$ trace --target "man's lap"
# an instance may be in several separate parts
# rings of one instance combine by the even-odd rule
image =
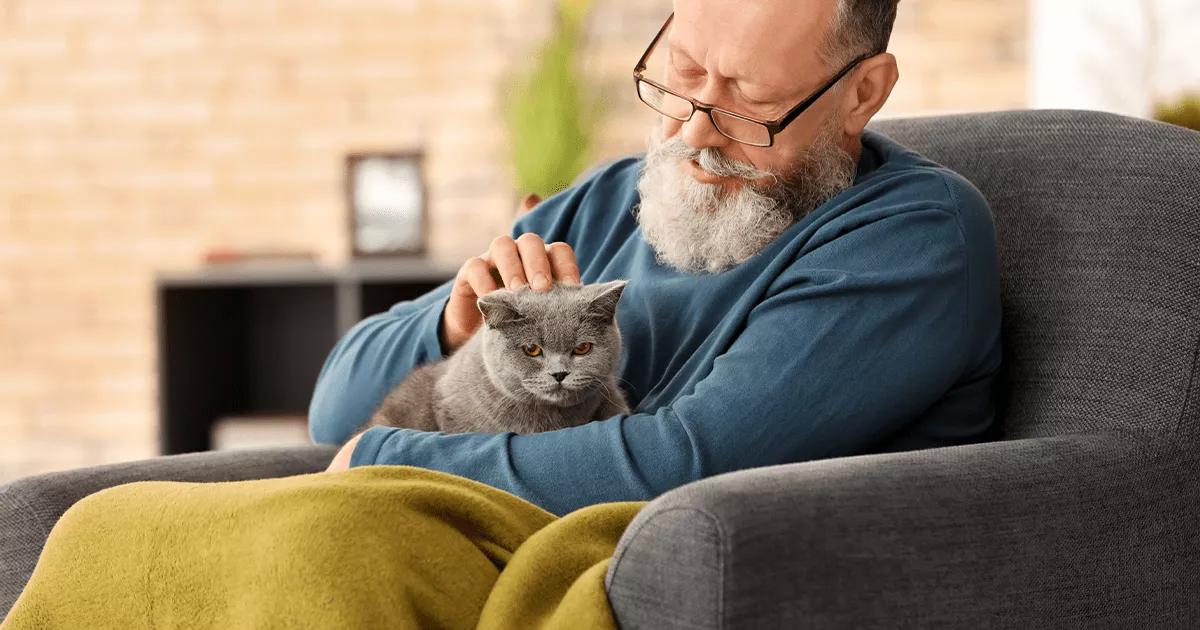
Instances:
[[[123,485],[91,495],[68,510],[49,537],[43,556],[4,629],[87,623],[135,628],[159,625],[186,627],[203,618],[203,625],[241,625],[295,627],[398,625],[433,622],[444,627],[475,627],[502,571],[525,540],[557,519],[553,515],[518,497],[461,477],[405,466],[386,466],[254,481],[208,484],[145,482]],[[610,515],[604,539],[615,545],[625,521],[641,506],[625,505]],[[593,583],[587,592],[593,606],[602,594]],[[597,563],[594,554],[582,560],[581,569]],[[562,549],[541,549],[560,557]]]

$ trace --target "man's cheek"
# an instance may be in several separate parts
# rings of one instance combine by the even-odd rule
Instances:
[[[786,148],[777,146],[775,151],[769,152],[759,148],[745,147],[738,159],[749,164],[760,170],[776,172],[786,172],[786,167],[795,157],[794,152],[790,152]]]
[[[660,126],[661,134],[661,138],[665,140],[675,136],[679,133],[682,127],[682,121],[680,121],[663,116],[659,118],[662,122]]]

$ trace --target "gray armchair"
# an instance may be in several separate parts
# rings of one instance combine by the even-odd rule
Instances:
[[[1200,626],[1200,473],[1195,463],[1200,431],[1200,134],[1175,127],[1095,112],[1024,111],[895,120],[876,123],[875,128],[962,173],[983,191],[995,211],[1002,279],[1006,369],[1000,411],[1008,436],[1001,442],[824,460],[754,469],[710,477],[663,494],[643,509],[624,534],[606,578],[610,602],[623,628],[962,627],[1096,627],[1183,628]],[[109,485],[143,479],[226,480],[295,474],[323,469],[334,450],[315,447],[254,453],[188,455],[32,477],[0,488],[0,617],[6,612],[32,571],[37,553],[58,516],[80,497]]]

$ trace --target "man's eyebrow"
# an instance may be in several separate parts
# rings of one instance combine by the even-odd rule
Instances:
[[[729,76],[722,75],[722,79],[733,86],[743,98],[758,104],[769,104],[775,100],[775,95],[781,93],[780,89],[776,86],[766,84],[750,77],[737,74]],[[668,50],[671,55],[679,54],[688,62],[703,69],[705,67],[695,60],[682,45],[668,38]],[[761,89],[766,94],[752,97],[746,94],[742,87],[746,85],[752,85]]]
[[[671,56],[677,54],[682,55],[687,61],[699,67],[703,68],[703,65],[696,61],[687,51],[683,46],[672,40],[668,39],[668,50]]]

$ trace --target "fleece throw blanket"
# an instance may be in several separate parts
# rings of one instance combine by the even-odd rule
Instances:
[[[52,531],[31,580],[0,630],[111,628],[616,628],[603,584],[607,564],[624,529],[645,502],[605,503],[584,508],[560,518],[514,495],[462,477],[408,466],[371,466],[342,472],[228,483],[141,482],[115,487],[89,496],[67,511]]]

